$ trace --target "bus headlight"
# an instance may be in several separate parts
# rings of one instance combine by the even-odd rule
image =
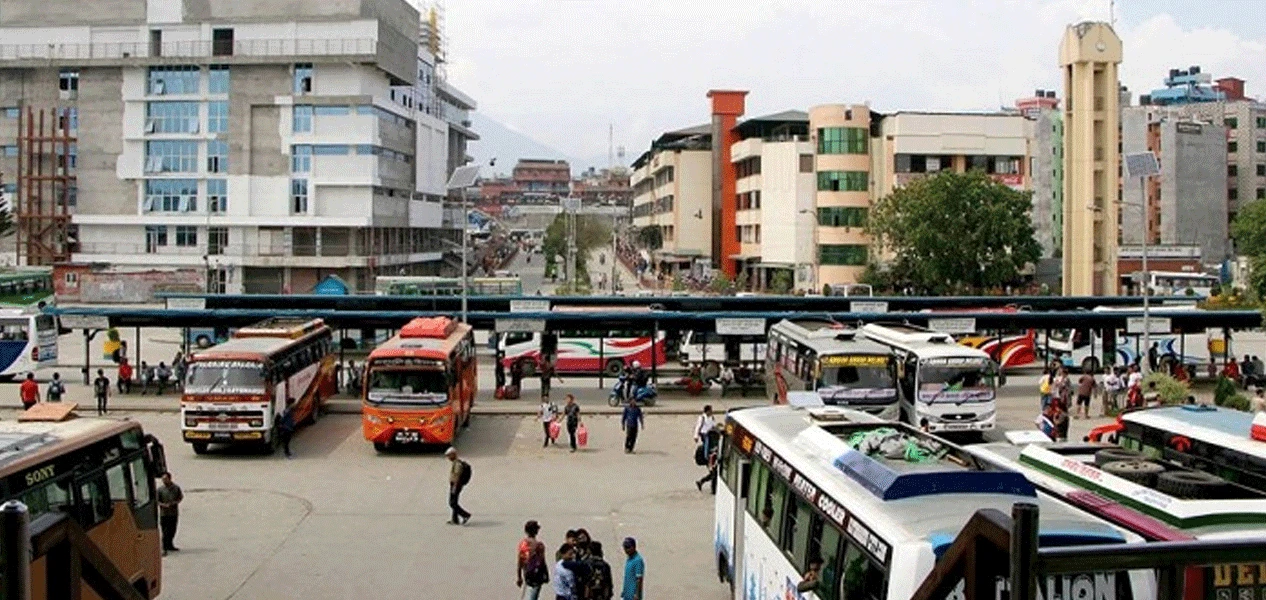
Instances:
[[[385,421],[389,424],[394,424],[395,420],[393,417],[388,416]]]
[[[250,420],[249,425],[251,427],[263,427],[263,420],[261,419]]]
[[[441,427],[445,425],[450,421],[451,417],[447,415],[441,415],[436,417],[431,421],[431,425]]]
[[[371,414],[366,415],[366,419],[370,424],[378,425],[382,423],[382,419],[375,415]]]
[[[185,422],[185,426],[188,428],[195,428],[197,425],[197,421],[193,419],[186,419]]]

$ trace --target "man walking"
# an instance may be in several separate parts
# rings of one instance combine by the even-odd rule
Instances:
[[[286,409],[278,420],[277,430],[285,458],[289,459],[293,457],[290,446],[296,426],[291,409]],[[287,405],[292,405],[294,402],[287,402]]]
[[[518,548],[518,558],[516,572],[516,585],[523,588],[526,584],[524,599],[529,600],[539,600],[542,586],[549,581],[548,568],[545,558],[545,545],[537,539],[540,527],[537,521],[531,520],[524,525],[525,538],[520,541]]]
[[[452,512],[450,523],[463,525],[469,521],[471,514],[462,508],[459,503],[461,492],[471,479],[471,468],[469,464],[458,458],[458,454],[455,448],[450,447],[445,454],[451,464],[449,482],[449,506]]]
[[[551,381],[554,376],[554,364],[551,356],[543,354],[540,366],[541,398],[547,400],[550,396]]]
[[[59,373],[54,372],[46,391],[48,402],[60,402],[65,392],[64,382],[60,378]]]
[[[634,399],[629,398],[623,412],[621,423],[626,435],[625,444],[625,453],[630,454],[634,452],[636,442],[640,428],[644,427],[644,417],[643,412]]]
[[[704,405],[702,414],[697,418],[693,434],[695,442],[704,446],[704,457],[709,453],[719,437],[716,431],[716,423],[711,405]]]
[[[160,524],[162,535],[162,545],[164,557],[170,551],[180,551],[174,544],[174,539],[177,530],[179,513],[179,505],[183,500],[183,493],[180,487],[173,482],[170,472],[165,472],[162,476],[162,484],[157,491],[157,497],[159,502]]]
[[[563,411],[567,431],[569,435],[570,447],[570,452],[576,452],[578,447],[577,444],[577,431],[580,421],[580,408],[572,394],[567,394],[566,399],[566,404]]]
[[[1094,370],[1087,369],[1083,372],[1078,381],[1077,388],[1077,399],[1074,414],[1074,418],[1089,418],[1090,406],[1092,397],[1097,385]]]
[[[99,417],[108,413],[108,409],[107,405],[111,382],[104,374],[103,369],[98,369],[97,376],[94,380],[93,385],[97,406],[97,413]]]
[[[33,373],[28,372],[25,379],[19,388],[20,400],[25,409],[29,409],[38,403],[40,395],[38,384],[35,380]]]
[[[643,600],[645,567],[644,562],[637,550],[636,541],[633,537],[626,537],[623,541],[622,545],[627,557],[625,565],[622,586],[621,600]]]

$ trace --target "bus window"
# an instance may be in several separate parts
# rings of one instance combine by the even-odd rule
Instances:
[[[533,340],[534,334],[521,332],[505,333],[505,345],[507,346],[520,344],[530,342]]]
[[[840,580],[842,593],[839,597],[843,600],[881,600],[885,598],[886,576],[882,568],[875,564],[863,550],[854,543],[849,541],[843,563],[843,574]]]
[[[66,512],[71,504],[70,481],[68,477],[60,480],[51,481],[26,491],[22,496],[22,502],[28,506],[30,518],[33,520],[40,515],[56,511]]]
[[[812,512],[809,505],[797,496],[792,496],[782,536],[782,549],[789,554],[794,568],[798,571],[803,572],[807,565],[807,556],[811,526],[811,518]]]
[[[106,474],[111,501],[128,501],[128,487],[129,487],[124,469],[124,465],[121,463],[107,469]]]
[[[113,508],[106,479],[103,475],[99,474],[88,480],[79,482],[79,509],[81,525],[86,529],[107,520],[112,516]]]
[[[836,587],[838,583],[839,568],[837,561],[840,553],[841,533],[834,525],[826,523],[816,512],[813,516],[812,532],[809,539],[809,545],[808,558],[819,557],[823,562],[819,579],[820,585],[817,594],[819,598],[836,598]]]
[[[747,500],[747,510],[751,515],[764,525],[761,514],[762,505],[770,473],[768,467],[759,462],[753,462],[751,488]]]
[[[150,487],[149,486],[151,479],[143,459],[138,457],[131,461],[131,481],[133,505],[138,508],[140,508],[150,503],[151,499]]]
[[[769,476],[767,483],[761,509],[761,519],[769,515],[769,521],[764,527],[773,541],[781,547],[780,529],[785,515],[788,488],[785,482],[774,476]]]

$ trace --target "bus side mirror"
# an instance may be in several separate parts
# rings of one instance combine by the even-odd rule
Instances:
[[[149,463],[154,472],[150,473],[152,477],[157,477],[167,472],[167,465],[164,446],[152,435],[146,435]]]
[[[1000,372],[998,378],[999,386],[1005,386],[1007,381],[1007,377],[1005,372]]]

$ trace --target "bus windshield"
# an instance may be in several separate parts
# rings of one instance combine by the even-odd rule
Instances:
[[[371,372],[367,399],[371,402],[417,404],[442,404],[448,401],[448,383],[446,373],[441,370],[376,370]]]
[[[259,363],[247,361],[197,361],[190,365],[184,392],[191,394],[261,394],[266,392],[266,381],[262,367]]]
[[[945,358],[925,360],[921,365],[919,374],[920,382],[918,395],[919,400],[931,403],[939,401],[960,402],[968,400],[989,400],[994,398],[993,382],[994,372],[990,360],[977,358]]]
[[[823,399],[874,400],[889,402],[895,398],[896,394],[895,380],[888,366],[888,358],[884,356],[826,356],[821,359],[820,373],[816,386]]]

